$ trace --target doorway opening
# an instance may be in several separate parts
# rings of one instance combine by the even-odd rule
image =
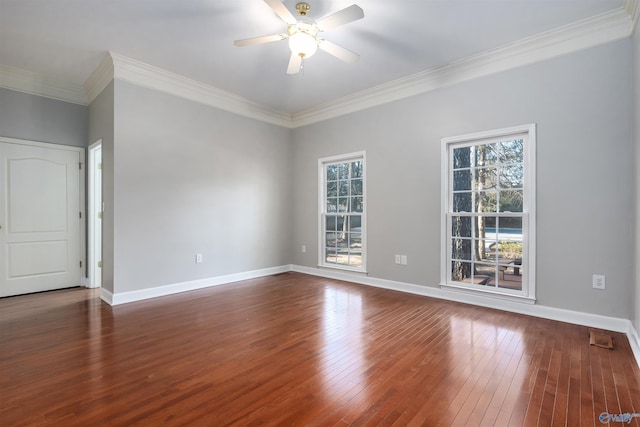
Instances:
[[[89,165],[88,170],[88,200],[88,270],[89,288],[95,288],[101,287],[102,277],[102,215],[103,211],[102,190],[102,165],[101,148],[102,140],[100,139],[89,147],[88,160]]]

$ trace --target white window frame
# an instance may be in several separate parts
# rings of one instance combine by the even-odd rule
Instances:
[[[367,224],[366,216],[367,208],[367,184],[366,173],[367,169],[366,160],[366,151],[362,151],[352,153],[322,158],[318,159],[318,182],[319,184],[318,199],[319,214],[318,219],[319,223],[318,228],[319,232],[318,237],[318,266],[324,268],[330,268],[355,272],[366,273],[367,257],[367,240],[366,236]],[[361,267],[354,267],[346,265],[326,262],[325,255],[326,217],[326,175],[325,168],[329,165],[357,161],[362,160],[363,166],[362,178],[363,184],[363,205],[361,215],[361,234],[362,244]]]
[[[498,299],[511,300],[534,304],[536,296],[536,282],[535,278],[536,266],[536,222],[535,217],[536,207],[536,124],[529,124],[494,130],[444,138],[442,139],[441,160],[443,175],[441,204],[442,208],[441,227],[441,287],[462,292],[492,296]],[[452,255],[451,251],[453,204],[453,193],[452,189],[453,175],[453,148],[481,145],[500,140],[504,140],[517,135],[526,135],[524,144],[523,159],[524,174],[523,189],[523,213],[517,215],[522,217],[523,266],[527,266],[522,270],[522,290],[513,290],[497,287],[490,287],[451,280],[451,269]]]

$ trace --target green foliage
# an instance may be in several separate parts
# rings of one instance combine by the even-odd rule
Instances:
[[[518,258],[522,258],[522,242],[512,242],[499,242],[498,247],[501,258],[514,259]]]

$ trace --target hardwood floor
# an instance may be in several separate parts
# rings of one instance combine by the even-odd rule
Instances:
[[[0,299],[0,425],[115,426],[226,425],[495,426],[600,426],[599,414],[640,413],[640,373],[624,334],[613,333],[614,351],[588,345],[590,328],[294,273],[289,273],[112,307],[102,302],[95,290],[76,289]],[[633,418],[630,424],[610,424],[640,426],[640,418]]]

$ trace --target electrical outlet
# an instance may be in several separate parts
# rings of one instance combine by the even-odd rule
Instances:
[[[605,286],[606,284],[604,275],[593,275],[593,282],[592,284],[594,289],[600,289],[604,290],[606,288]]]
[[[198,263],[202,263],[203,261],[202,255],[201,253],[197,253],[196,255],[196,259],[195,262]]]
[[[301,251],[302,253],[306,253],[306,245],[301,245]]]
[[[395,264],[401,264],[401,255],[395,255]]]
[[[401,265],[407,265],[407,255],[401,255]]]

